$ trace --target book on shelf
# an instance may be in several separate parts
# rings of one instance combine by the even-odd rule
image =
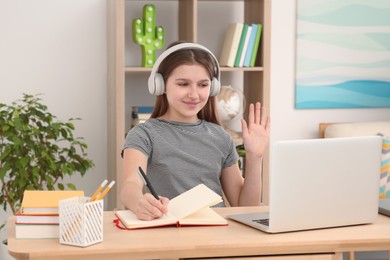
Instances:
[[[258,25],[256,24],[252,24],[251,27],[252,27],[251,36],[250,34],[248,46],[245,56],[243,66],[246,67],[250,67],[250,62],[252,54],[254,50],[254,43],[255,41],[258,28]]]
[[[132,108],[131,117],[131,121],[130,128],[132,128],[139,123],[138,112],[138,110],[136,106],[133,106]]]
[[[24,193],[21,206],[21,214],[27,214],[25,213],[40,215],[54,214],[58,214],[59,210],[59,201],[63,199],[68,199],[68,198],[84,196],[84,191],[76,190],[25,190]]]
[[[143,123],[147,120],[149,119],[152,114],[154,107],[152,106],[133,106],[132,109],[131,128],[132,128],[139,123]]]
[[[149,119],[152,114],[154,107],[152,106],[143,106],[138,108],[138,117],[139,123],[143,123],[147,120]]]
[[[237,50],[239,46],[241,36],[244,25],[241,23],[231,23],[228,27],[226,32],[224,41],[222,49],[220,56],[220,60],[219,62],[220,66],[223,66],[234,67],[235,58],[236,56]]]
[[[59,238],[59,225],[57,224],[16,224],[15,227],[15,238],[18,239],[48,239]]]
[[[124,229],[135,229],[156,227],[165,226],[187,226],[226,225],[228,224],[227,220],[218,214],[210,207],[222,201],[222,197],[220,196],[203,184],[200,184],[170,200],[168,207],[168,213],[160,218],[149,221],[139,220],[133,212],[129,210],[120,210],[115,212],[115,213]]]
[[[59,215],[58,213],[54,214],[43,215],[27,214],[23,214],[19,212],[15,214],[16,225],[17,224],[59,224]]]
[[[138,123],[144,123],[150,118],[151,114],[140,114],[138,119]]]
[[[250,67],[254,67],[258,52],[260,42],[262,31],[262,24],[257,24],[257,31],[252,53],[250,63]]]
[[[246,34],[244,43],[243,47],[242,52],[239,63],[239,67],[243,67],[244,61],[245,56],[248,48],[250,35],[251,35],[252,27],[251,25],[248,25],[248,28]]]
[[[151,114],[153,111],[154,107],[152,106],[137,106],[138,113],[139,115],[142,114]]]
[[[147,113],[143,114],[139,114],[138,117],[139,120],[145,120],[149,119],[152,114],[153,113]]]
[[[235,58],[234,67],[239,67],[239,65],[245,40],[247,31],[249,25],[248,24],[244,24],[243,27],[242,33],[241,33],[239,46],[237,50],[236,56]]]

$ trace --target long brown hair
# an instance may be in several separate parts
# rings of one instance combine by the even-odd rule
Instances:
[[[194,48],[194,49],[187,48],[183,49],[180,49],[174,52],[169,55],[163,60],[159,66],[158,71],[163,77],[165,83],[175,68],[181,65],[186,64],[188,65],[193,64],[198,64],[204,67],[208,71],[210,78],[210,80],[215,77],[218,77],[217,72],[217,65],[214,59],[210,54],[203,50]],[[214,123],[221,125],[216,109],[216,96],[212,97],[209,97],[207,102],[205,106],[199,111],[197,115],[199,119]],[[165,94],[157,96],[151,118],[157,118],[164,115],[167,111],[169,107],[169,103]],[[173,46],[184,42],[179,41],[171,44],[168,49]]]

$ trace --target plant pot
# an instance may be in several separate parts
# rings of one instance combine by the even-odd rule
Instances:
[[[1,240],[0,247],[0,259],[5,260],[14,260],[14,259],[8,252],[7,240],[6,239],[2,241]]]

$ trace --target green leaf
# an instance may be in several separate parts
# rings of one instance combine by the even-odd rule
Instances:
[[[39,168],[38,167],[34,167],[33,169],[32,167],[33,178],[36,179],[34,178],[39,178]]]
[[[22,167],[26,167],[30,160],[29,157],[22,157],[20,161]]]
[[[76,190],[76,186],[74,184],[70,183],[67,184],[67,185],[69,189],[74,190]]]
[[[58,183],[58,185],[57,185],[60,190],[64,190],[64,185],[62,183]]]
[[[13,115],[13,116],[15,119],[19,118],[19,111],[18,110],[14,110]]]
[[[5,177],[7,173],[11,167],[9,164],[4,164],[3,167],[0,168],[0,178],[2,181]]]
[[[0,155],[0,161],[2,161],[9,155],[12,150],[12,147],[6,146],[5,147],[1,154]]]
[[[66,140],[68,136],[68,135],[67,131],[65,129],[61,129],[61,134]]]
[[[5,132],[9,130],[10,128],[11,127],[7,124],[2,124],[2,131]]]

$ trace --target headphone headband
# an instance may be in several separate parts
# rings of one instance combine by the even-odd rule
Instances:
[[[163,52],[157,59],[153,67],[150,75],[148,79],[148,86],[150,94],[158,95],[162,95],[164,91],[164,83],[161,75],[157,72],[161,63],[166,57],[175,52],[182,49],[198,49],[203,50],[213,57],[216,65],[216,69],[217,79],[213,78],[212,82],[212,88],[217,87],[209,94],[214,97],[219,91],[220,85],[219,81],[220,77],[220,70],[219,63],[217,59],[213,53],[208,49],[200,44],[192,43],[181,43],[171,47]],[[219,86],[213,86],[213,81],[215,85]],[[162,88],[161,90],[160,84],[162,84]],[[162,83],[161,82],[162,79]]]

